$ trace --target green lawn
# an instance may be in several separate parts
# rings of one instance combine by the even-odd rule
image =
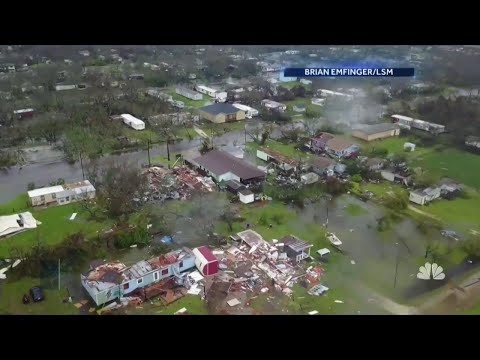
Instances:
[[[21,280],[13,282],[6,282],[2,284],[0,300],[0,313],[16,315],[74,315],[80,313],[73,305],[68,303],[64,304],[63,301],[68,295],[64,289],[60,290],[49,288],[45,288],[38,279],[22,278]],[[29,293],[29,289],[34,286],[41,286],[44,291],[45,300],[38,303],[32,303],[25,305],[22,302],[23,295]]]
[[[444,176],[452,178],[477,189],[480,189],[480,155],[475,154],[451,148],[441,151],[431,151],[424,154],[420,157],[417,156],[412,162],[412,166],[419,166],[430,171],[437,176]]]
[[[480,205],[480,195],[478,192],[471,190],[466,190],[467,198],[459,197],[453,200],[440,199],[432,202],[426,206],[415,206],[419,209],[437,217],[446,224],[456,227],[460,230],[466,231],[473,228],[473,229],[480,230],[480,217],[479,213]]]
[[[28,196],[26,192],[25,193],[19,196],[10,202],[2,204],[0,204],[0,215],[9,215],[23,211],[28,210],[30,207],[28,203]]]
[[[17,248],[26,249],[30,248],[39,241],[43,244],[50,245],[56,245],[62,242],[66,236],[77,232],[82,231],[87,235],[91,235],[102,229],[109,229],[108,223],[103,223],[88,221],[87,216],[77,204],[68,204],[44,209],[38,208],[32,208],[28,209],[39,222],[43,223],[36,228],[13,236],[8,238],[0,239],[0,257],[8,257],[12,248]],[[69,217],[75,212],[79,213],[74,220],[69,220]]]
[[[345,209],[346,213],[352,216],[360,216],[368,213],[368,210],[357,204],[349,204]]]
[[[153,305],[148,303],[144,303],[138,309],[129,307],[124,310],[126,314],[133,315],[174,315],[174,313],[183,308],[187,308],[187,315],[205,315],[209,314],[206,302],[202,300],[200,296],[190,295],[186,295],[178,300],[171,304],[166,306],[160,301],[155,301]]]

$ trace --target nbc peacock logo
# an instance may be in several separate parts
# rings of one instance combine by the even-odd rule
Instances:
[[[434,280],[441,280],[445,279],[445,275],[443,272],[443,268],[437,264],[435,263],[431,264],[428,262],[424,264],[426,265],[420,266],[417,276],[418,279],[427,280],[433,279]]]

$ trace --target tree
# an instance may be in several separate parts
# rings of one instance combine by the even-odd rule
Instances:
[[[291,90],[295,97],[299,97],[304,98],[306,95],[306,90],[304,86],[299,85],[295,85]]]
[[[131,214],[136,208],[136,203],[140,202],[148,188],[146,176],[140,173],[134,164],[125,162],[114,162],[112,161],[100,170],[100,174],[101,184],[98,197],[99,203],[107,212],[111,217],[118,218],[122,216]]]
[[[408,206],[409,201],[408,196],[405,192],[397,191],[396,191],[392,194],[387,194],[384,199],[383,202],[386,207],[392,210],[399,211],[406,209]]]
[[[480,236],[472,236],[462,241],[461,246],[462,248],[468,256],[475,257],[477,258],[480,257]]]
[[[234,231],[233,230],[233,223],[235,222],[236,218],[236,214],[232,209],[230,206],[226,206],[222,215],[221,216],[221,220],[223,220],[227,225],[230,232]]]
[[[437,179],[437,177],[431,173],[427,171],[423,171],[425,172],[419,172],[413,175],[413,182],[416,188],[425,188],[431,186],[436,183]]]

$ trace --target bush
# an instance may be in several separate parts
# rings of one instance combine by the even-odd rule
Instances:
[[[357,174],[356,174],[352,176],[352,181],[356,183],[359,183],[363,180],[362,179],[361,175]]]
[[[29,182],[27,186],[27,191],[30,191],[35,189],[35,183],[33,182]]]
[[[272,221],[278,225],[279,225],[283,224],[284,220],[284,216],[280,214],[274,214],[272,217]]]
[[[262,213],[262,214],[259,219],[258,221],[258,225],[259,224],[263,226],[268,226],[269,222],[267,217],[265,213]]]

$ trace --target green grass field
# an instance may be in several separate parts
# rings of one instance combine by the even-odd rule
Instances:
[[[478,192],[471,190],[466,190],[467,198],[459,197],[453,200],[440,199],[432,202],[426,206],[415,206],[425,212],[437,217],[444,223],[461,231],[467,231],[470,229],[480,230],[480,218],[479,214],[480,204],[480,195]]]
[[[352,216],[358,216],[363,215],[368,213],[368,210],[357,204],[349,204],[345,209],[346,213]]]
[[[13,236],[8,238],[0,239],[0,257],[8,257],[13,248],[28,249],[37,244],[38,240],[42,244],[51,246],[60,244],[66,236],[77,232],[82,231],[87,235],[91,235],[102,229],[108,230],[109,226],[108,222],[103,223],[88,221],[87,216],[82,210],[78,204],[68,204],[44,209],[36,208],[32,208],[28,209],[41,224],[36,228]],[[74,220],[69,220],[69,217],[75,212],[79,213]],[[9,209],[11,214],[11,207],[6,208],[3,204],[4,210]],[[21,203],[21,200],[15,200],[15,202]]]
[[[2,285],[0,300],[0,313],[15,315],[75,315],[80,313],[72,304],[62,302],[68,295],[64,289],[60,290],[49,288],[45,288],[38,279],[22,278],[21,280],[13,282],[7,282]],[[22,298],[24,294],[29,294],[29,289],[34,286],[41,286],[44,291],[45,300],[37,303],[32,302],[26,305],[22,303]]]
[[[475,154],[451,148],[441,151],[433,151],[427,152],[419,156],[412,160],[412,166],[419,166],[430,171],[437,176],[443,176],[452,178],[477,189],[480,189],[480,155]]]

